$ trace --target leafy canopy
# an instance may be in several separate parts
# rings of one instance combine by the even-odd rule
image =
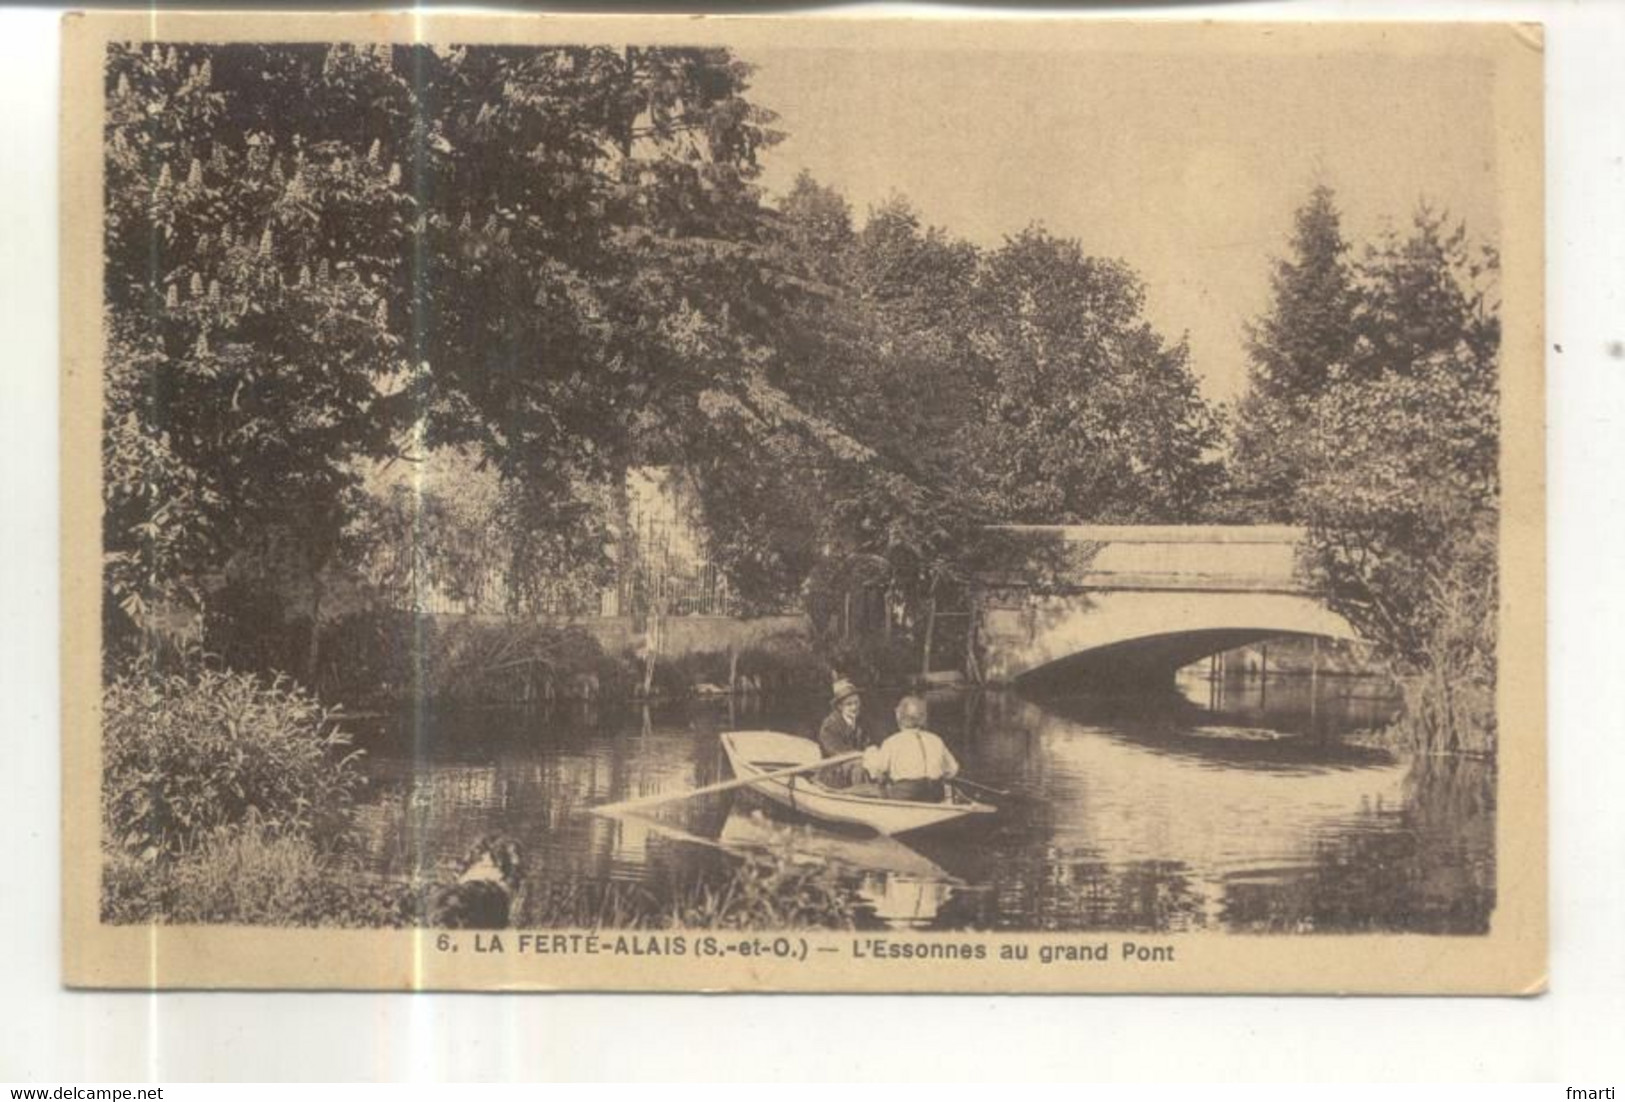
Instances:
[[[445,445],[470,445],[514,486],[535,530],[591,523],[579,489],[683,441],[663,432],[711,386],[733,386],[762,320],[749,254],[760,227],[753,181],[758,151],[775,139],[767,116],[744,98],[749,69],[723,50],[568,47],[545,49],[239,45],[112,47],[107,59],[107,325],[106,544],[111,592],[126,612],[199,592],[199,579],[275,529],[313,571],[339,554],[359,481],[357,460],[383,459]]]

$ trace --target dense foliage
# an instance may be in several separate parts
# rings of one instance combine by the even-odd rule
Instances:
[[[1220,418],[1200,397],[1184,342],[1169,342],[1144,320],[1144,289],[1132,269],[1034,226],[983,249],[925,224],[901,196],[856,217],[842,195],[804,175],[775,207],[757,193],[757,155],[778,137],[748,95],[749,67],[724,50],[562,47],[544,49],[237,45],[113,47],[107,65],[107,395],[104,452],[109,643],[116,650],[175,608],[209,606],[207,646],[262,668],[243,638],[274,622],[305,625],[300,660],[279,644],[278,667],[318,679],[323,628],[353,609],[342,576],[363,562],[373,583],[406,587],[427,568],[472,592],[499,574],[515,608],[590,603],[590,591],[619,572],[633,614],[658,626],[662,602],[626,526],[626,471],[641,464],[678,467],[694,487],[713,554],[746,612],[801,603],[825,632],[858,620],[878,634],[928,648],[938,607],[1001,550],[990,524],[1191,521],[1210,515],[1222,485]],[[1310,525],[1313,573],[1336,607],[1410,669],[1468,670],[1482,684],[1493,667],[1497,348],[1494,257],[1433,213],[1357,253],[1344,240],[1334,194],[1321,186],[1298,213],[1290,250],[1274,270],[1274,306],[1251,327],[1252,385],[1237,409],[1230,512]],[[465,473],[439,487],[409,473],[429,454]]]
[[[365,874],[356,860],[342,858],[301,836],[278,835],[248,825],[211,834],[197,849],[157,863],[142,862],[116,850],[105,855],[102,883],[102,919],[111,924],[168,922],[180,924],[215,923],[240,925],[389,927],[405,925],[410,919],[412,898],[399,883]]]
[[[1143,318],[1143,286],[1126,264],[1089,256],[1080,244],[1032,226],[987,251],[923,224],[904,198],[894,198],[872,210],[858,227],[843,196],[804,174],[780,205],[778,260],[806,292],[789,302],[766,380],[801,412],[801,435],[780,434],[754,446],[747,464],[710,464],[699,479],[712,518],[747,509],[756,522],[747,539],[722,544],[741,580],[769,586],[805,578],[815,623],[831,611],[818,605],[822,594],[878,587],[919,642],[939,596],[958,587],[1001,550],[1001,538],[985,529],[997,524],[1192,520],[1219,482],[1217,414],[1200,398],[1184,344],[1167,344]]]
[[[245,45],[112,49],[107,66],[107,369],[106,528],[110,604],[137,625],[155,604],[200,600],[209,577],[228,567],[302,572],[309,580],[313,668],[324,571],[344,556],[362,461],[449,444],[469,445],[504,475],[529,532],[571,533],[604,525],[579,492],[683,444],[671,433],[710,385],[727,385],[761,313],[749,307],[759,288],[747,256],[756,233],[755,153],[773,138],[764,115],[742,99],[748,69],[722,51],[588,48],[525,49]]]
[[[1487,748],[1493,742],[1499,488],[1499,329],[1495,254],[1429,208],[1419,209],[1406,233],[1389,233],[1348,264],[1331,193],[1322,187],[1299,214],[1292,258],[1278,265],[1275,309],[1254,327],[1252,387],[1241,404],[1236,455],[1237,482],[1264,510],[1310,526],[1308,570],[1329,601],[1412,678],[1412,714],[1429,746]]]
[[[149,861],[195,849],[218,829],[249,824],[274,836],[327,839],[344,819],[359,778],[346,737],[331,714],[308,695],[283,680],[269,685],[248,674],[203,670],[189,676],[134,673],[111,682],[103,692],[103,836],[117,849]]]
[[[775,210],[753,184],[772,118],[747,100],[749,67],[721,49],[237,46],[114,47],[107,62],[108,369],[105,477],[110,640],[154,622],[154,609],[214,604],[209,647],[231,652],[270,615],[308,625],[300,675],[314,680],[345,568],[383,560],[408,577],[427,556],[445,578],[506,573],[510,592],[527,599],[560,580],[637,574],[641,566],[623,520],[625,472],[636,465],[675,465],[696,484],[715,551],[746,611],[820,602],[833,589],[885,592],[883,620],[917,636],[930,607],[989,554],[981,528],[1004,521],[1173,520],[1188,517],[1216,482],[1217,420],[1198,395],[1183,344],[1167,344],[1142,318],[1143,288],[1129,268],[1033,227],[986,251],[923,224],[903,198],[884,203],[857,226],[843,197],[805,177]],[[381,484],[375,472],[455,451],[471,474],[449,493]],[[243,621],[244,604],[220,601],[221,579],[280,604]],[[633,585],[634,614],[660,614],[648,585]]]

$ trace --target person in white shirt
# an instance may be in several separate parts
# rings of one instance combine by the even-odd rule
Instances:
[[[948,795],[944,781],[957,775],[959,767],[957,761],[939,736],[924,729],[927,713],[925,700],[911,694],[903,698],[897,706],[896,717],[900,729],[881,744],[864,751],[863,766],[870,777],[881,783],[883,792],[888,798],[941,802]]]

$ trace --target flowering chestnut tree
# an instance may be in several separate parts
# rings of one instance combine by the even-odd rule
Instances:
[[[722,50],[568,47],[524,49],[401,46],[132,44],[110,48],[106,68],[104,543],[110,622],[141,623],[155,603],[198,602],[206,579],[233,563],[303,576],[309,593],[315,666],[323,571],[344,553],[360,464],[450,443],[472,447],[516,486],[539,528],[590,523],[577,487],[685,443],[666,429],[708,389],[726,385],[762,323],[748,306],[766,287],[750,270],[756,152],[773,138],[766,115],[743,99],[748,69]]]

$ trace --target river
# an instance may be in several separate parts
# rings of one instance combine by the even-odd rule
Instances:
[[[1383,723],[1398,705],[1390,685],[1368,678],[1271,675],[1211,681],[1191,669],[1167,692],[1126,701],[1083,697],[1036,702],[1011,693],[944,691],[930,697],[931,726],[948,741],[968,776],[1005,791],[998,816],[898,840],[829,831],[784,821],[752,794],[735,792],[665,804],[647,820],[595,817],[591,806],[632,796],[686,789],[729,777],[715,736],[735,726],[812,733],[823,714],[822,701],[703,701],[649,711],[576,706],[544,711],[467,711],[357,723],[369,784],[362,798],[359,846],[375,873],[448,875],[475,839],[495,831],[517,839],[525,853],[527,899],[606,899],[619,893],[658,917],[692,886],[725,876],[740,853],[790,846],[801,860],[822,862],[857,895],[862,925],[928,929],[1474,933],[1486,930],[1494,900],[1494,784],[1490,766],[1470,760],[1406,759],[1366,746],[1356,733]],[[617,921],[618,911],[587,911],[584,920]],[[896,700],[892,693],[873,700],[877,712]]]

